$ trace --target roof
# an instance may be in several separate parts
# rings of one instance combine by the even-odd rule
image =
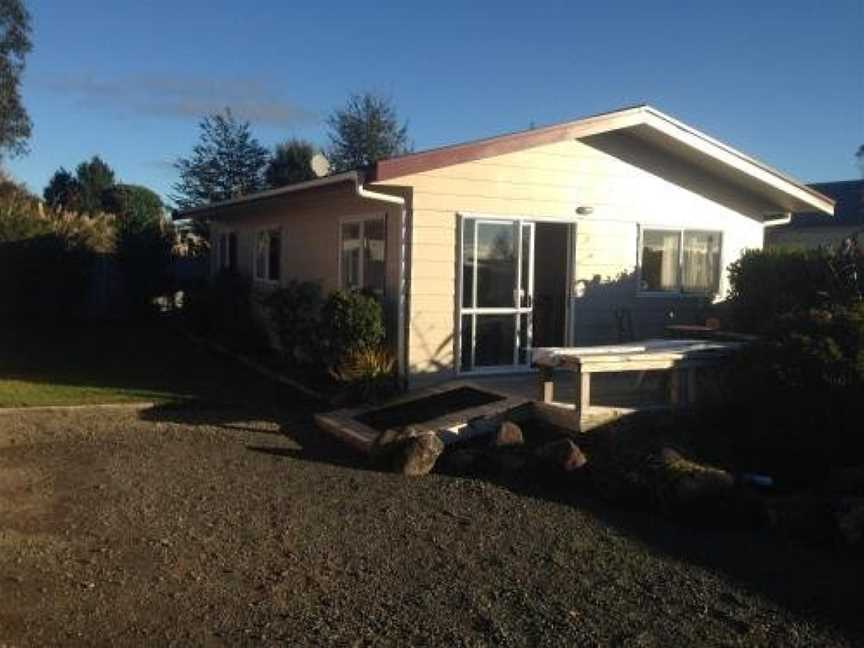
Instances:
[[[576,120],[406,155],[379,161],[367,174],[368,182],[384,182],[434,169],[572,139],[584,139],[611,132],[624,132],[723,179],[739,186],[752,195],[762,198],[777,212],[818,211],[829,215],[833,213],[833,200],[799,181],[646,104],[641,104]]]
[[[795,228],[823,227],[828,226],[847,227],[864,226],[864,180],[848,180],[811,184],[810,187],[836,200],[835,209],[833,218],[818,212],[806,212],[794,215],[788,227]]]
[[[666,154],[677,157],[688,166],[701,169],[704,173],[717,177],[761,201],[766,216],[780,212],[817,212],[833,214],[834,201],[822,193],[759,161],[744,154],[648,105],[638,105],[566,122],[381,160],[365,170],[344,173],[180,212],[174,218],[200,216],[223,207],[281,196],[288,193],[354,179],[358,182],[385,184],[406,176],[457,164],[569,140],[584,140],[610,133],[622,133]]]

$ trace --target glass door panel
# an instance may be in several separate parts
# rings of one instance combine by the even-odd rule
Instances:
[[[533,224],[515,220],[491,220],[466,218],[462,221],[461,298],[460,319],[461,371],[470,371],[497,368],[514,368],[528,366],[531,331],[531,312],[533,297]]]

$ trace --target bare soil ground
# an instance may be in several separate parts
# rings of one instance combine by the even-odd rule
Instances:
[[[528,483],[500,483],[435,475],[413,480],[366,470],[362,462],[313,430],[302,402],[294,415],[254,417],[236,410],[158,408],[140,413],[124,410],[0,414],[0,645],[263,645],[634,646],[851,646],[863,643],[861,558],[791,544],[753,534],[691,529],[642,513],[611,510],[583,496]]]

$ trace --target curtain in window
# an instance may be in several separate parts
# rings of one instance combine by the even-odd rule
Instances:
[[[714,292],[718,287],[720,268],[720,234],[715,232],[689,232],[684,232],[683,263],[683,272],[682,283],[684,291],[693,292]]]
[[[383,219],[365,220],[363,229],[364,241],[364,287],[380,295],[384,294],[385,280],[385,225]]]
[[[358,223],[344,223],[342,226],[341,249],[341,284],[344,289],[353,289],[360,288],[361,241],[361,225]]]
[[[643,234],[642,265],[641,273],[642,277],[642,290],[649,291],[674,291],[679,289],[679,258],[680,232],[676,231],[650,230],[645,230]]]

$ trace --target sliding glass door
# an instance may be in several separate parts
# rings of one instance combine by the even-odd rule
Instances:
[[[517,220],[464,218],[462,224],[460,332],[461,371],[472,371],[520,368],[529,364],[532,332],[534,223]]]

